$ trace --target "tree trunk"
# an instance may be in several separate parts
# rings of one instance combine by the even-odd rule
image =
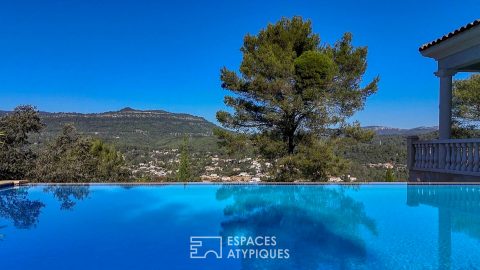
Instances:
[[[295,122],[295,114],[287,114],[286,117],[288,119],[286,123],[286,127],[285,131],[287,139],[288,147],[288,154],[293,154],[296,146],[294,140],[295,136],[295,132],[297,128],[297,126]]]
[[[293,134],[288,136],[288,154],[293,154],[295,147],[294,140],[294,136]]]

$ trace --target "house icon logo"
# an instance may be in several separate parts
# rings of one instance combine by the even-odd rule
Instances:
[[[209,257],[213,257],[217,259],[222,259],[222,236],[190,236],[190,259],[206,259],[209,255]]]

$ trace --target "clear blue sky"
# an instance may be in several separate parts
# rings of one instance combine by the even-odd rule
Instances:
[[[242,59],[239,50],[245,33],[256,33],[270,22],[274,22],[283,16],[299,15],[312,20],[314,29],[325,43],[333,43],[346,31],[354,33],[354,45],[369,46],[367,79],[380,74],[379,92],[368,100],[365,110],[354,116],[365,125],[383,125],[399,127],[412,127],[426,125],[437,125],[438,82],[434,75],[435,62],[420,55],[417,49],[420,45],[480,17],[480,6],[477,0],[467,1],[436,0],[370,1],[355,0],[349,1],[304,1],[300,0],[250,1],[221,0],[217,1],[141,1],[103,0],[41,1],[0,1],[0,110],[10,110],[20,104],[32,104],[45,111],[99,112],[118,109],[128,106],[140,109],[158,109],[196,114],[214,122],[216,110],[223,108],[224,91],[220,88],[219,69],[223,66],[236,69]]]

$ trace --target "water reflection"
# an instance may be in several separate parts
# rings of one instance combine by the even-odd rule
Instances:
[[[34,227],[38,224],[40,214],[45,205],[43,202],[29,198],[28,187],[22,187],[18,188],[13,188],[4,190],[0,190],[0,217],[11,221],[14,227],[20,229],[29,229]],[[60,203],[60,208],[63,210],[71,210],[75,206],[77,201],[86,199],[89,194],[89,186],[77,186],[55,185],[49,185],[43,189],[44,192],[51,193]],[[0,230],[6,227],[8,225],[0,224]],[[4,239],[4,235],[0,233],[0,240]]]
[[[35,226],[38,222],[38,218],[42,208],[45,206],[42,202],[34,200],[29,200],[28,195],[27,188],[19,188],[17,189],[12,189],[2,190],[0,193],[0,217],[11,220],[13,224],[16,228],[27,229]]]
[[[414,185],[409,184],[407,188],[407,204],[414,207],[420,205],[429,205],[438,209],[438,256],[439,260],[438,264],[440,269],[451,269],[452,240],[452,231],[463,233],[469,236],[480,240],[480,187],[471,185],[458,185],[454,186],[442,185],[436,186]]]
[[[55,198],[61,203],[61,210],[72,210],[75,205],[76,205],[76,201],[80,201],[88,198],[90,192],[88,185],[50,185],[46,187],[45,186],[44,191],[47,192],[52,193]]]
[[[217,200],[233,200],[223,211],[227,219],[221,223],[221,236],[243,235],[250,236],[276,236],[279,247],[291,249],[291,257],[287,260],[272,260],[252,259],[242,260],[242,269],[322,269],[330,267],[339,268],[354,268],[365,261],[367,255],[365,242],[360,236],[360,230],[364,228],[374,235],[377,231],[374,220],[366,215],[363,204],[346,195],[344,187],[310,186],[284,186],[272,188],[271,186],[222,186],[216,194]]]

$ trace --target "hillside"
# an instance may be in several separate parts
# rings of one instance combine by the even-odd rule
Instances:
[[[73,123],[80,132],[87,135],[98,137],[118,145],[155,148],[165,146],[171,146],[171,142],[176,142],[181,138],[186,135],[196,139],[213,139],[213,135],[212,130],[217,126],[203,118],[183,113],[173,113],[161,110],[136,110],[128,107],[118,111],[114,111],[99,113],[69,113],[61,112],[57,113],[45,112],[40,112],[41,117],[46,126],[41,135],[41,139],[50,138],[59,132],[64,124]],[[382,126],[365,126],[364,129],[373,130],[377,136],[392,136],[399,135],[403,136],[428,134],[437,131],[439,127],[418,127],[410,129],[405,129]],[[7,111],[0,111],[0,116],[7,114]]]
[[[78,113],[60,113],[40,112],[40,116],[45,126],[40,136],[36,140],[43,141],[56,135],[61,129],[64,124],[73,123],[80,133],[94,137],[98,137],[115,144],[121,148],[161,148],[176,147],[185,135],[191,136],[193,145],[202,148],[208,148],[217,146],[211,130],[217,126],[201,117],[180,113],[172,113],[161,110],[137,110],[130,108],[125,108],[121,110],[101,113],[90,113],[86,114]],[[1,111],[0,116],[5,114],[9,112]]]
[[[227,162],[219,164],[217,155],[222,155],[212,131],[217,126],[201,117],[180,113],[172,113],[161,110],[137,110],[130,108],[125,108],[121,110],[101,113],[60,113],[40,112],[40,116],[45,126],[40,135],[33,138],[34,141],[44,141],[57,135],[64,124],[73,123],[80,133],[93,137],[97,137],[114,144],[126,155],[128,161],[137,170],[143,166],[150,173],[161,176],[166,171],[171,171],[175,169],[174,163],[176,152],[171,151],[179,147],[185,135],[189,135],[192,158],[196,160],[198,174],[206,173],[204,169],[209,167],[222,168],[210,173],[225,175],[237,163],[231,164]],[[421,127],[410,129],[403,129],[379,126],[368,126],[364,129],[375,131],[376,135],[371,142],[351,145],[339,154],[352,161],[349,173],[362,181],[383,181],[385,174],[386,166],[393,166],[397,179],[402,180],[406,179],[406,136],[411,135],[429,136],[436,131],[437,127]],[[253,165],[245,163],[241,171],[248,171]],[[0,116],[4,115],[9,112],[0,111]],[[209,152],[210,157],[205,156],[205,152]],[[148,168],[142,164],[150,164]]]

